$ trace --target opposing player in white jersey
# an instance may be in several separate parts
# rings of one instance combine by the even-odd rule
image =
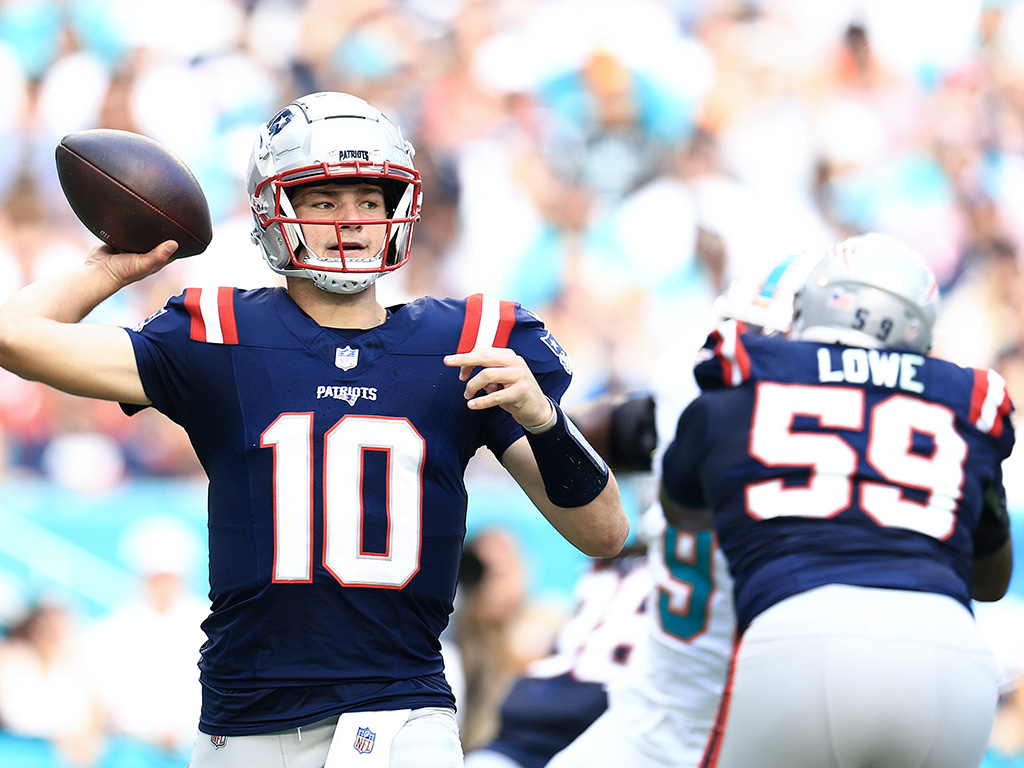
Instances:
[[[577,582],[574,591],[576,609],[560,628],[551,654],[531,664],[511,688],[501,706],[499,731],[490,742],[466,754],[465,768],[543,768],[553,754],[566,745],[607,709],[606,685],[630,673],[637,648],[645,639],[647,625],[645,620],[651,581],[643,547],[631,546],[614,558],[594,561]]]
[[[580,736],[551,759],[547,768],[602,768],[607,765],[634,768],[692,768],[699,763],[714,722],[732,654],[735,626],[729,570],[712,531],[693,533],[668,525],[657,501],[644,513],[639,534],[646,542],[653,586],[649,601],[647,641],[638,647],[630,673],[609,685],[609,708]],[[794,289],[801,284],[814,255],[800,254],[782,259],[763,278],[735,280],[714,305],[716,319],[739,318],[765,334],[785,333],[789,328]],[[678,416],[699,391],[693,376],[694,355],[706,336],[702,329],[698,338],[682,336],[663,353],[653,377],[650,397],[654,400],[657,443],[651,468],[657,469],[663,452],[674,433]]]

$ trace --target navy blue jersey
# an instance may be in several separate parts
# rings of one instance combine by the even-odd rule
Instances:
[[[443,365],[443,355],[482,346],[510,346],[527,361],[545,392],[558,401],[571,376],[567,357],[537,317],[514,304],[474,296],[464,300],[421,299],[393,309],[383,326],[361,332],[323,328],[302,312],[283,289],[188,289],[131,333],[142,383],[154,407],[184,428],[209,479],[210,616],[202,625],[208,637],[199,662],[203,687],[202,731],[220,735],[259,733],[301,725],[347,710],[454,705],[443,671],[438,639],[451,613],[466,525],[467,494],[463,473],[476,450],[485,445],[499,457],[524,431],[504,409],[469,410],[458,369]]]
[[[993,371],[969,369],[909,352],[863,349],[743,334],[743,324],[728,322],[710,336],[694,371],[703,392],[681,415],[675,439],[663,459],[663,483],[668,496],[685,507],[712,509],[718,535],[735,580],[735,596],[740,632],[759,613],[784,598],[831,582],[947,594],[969,606],[972,561],[983,545],[989,551],[1006,540],[1006,518],[984,496],[1002,491],[1001,464],[1013,447],[1012,407],[1002,378]]]
[[[579,681],[570,672],[551,678],[521,677],[513,685],[502,704],[500,730],[496,737],[482,748],[507,756],[523,768],[544,768],[555,754],[565,748],[607,710],[608,702],[605,683]]]

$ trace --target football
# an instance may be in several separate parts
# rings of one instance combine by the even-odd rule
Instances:
[[[111,129],[90,129],[69,134],[60,141],[55,152],[57,174],[63,191],[74,213],[93,234],[119,252],[146,253],[165,240],[174,239],[179,245],[174,258],[194,256],[205,251],[212,238],[211,214],[204,192],[188,167],[169,149],[149,137],[128,131]]]

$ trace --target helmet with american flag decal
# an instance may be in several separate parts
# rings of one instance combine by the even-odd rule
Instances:
[[[836,244],[813,267],[794,299],[794,316],[790,338],[880,349],[905,349],[925,353],[931,349],[939,302],[939,289],[935,275],[920,254],[898,239],[885,234],[871,233],[848,238]]]

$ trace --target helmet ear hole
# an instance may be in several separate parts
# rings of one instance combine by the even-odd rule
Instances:
[[[384,185],[385,203],[389,211],[389,218],[401,220],[409,218],[415,197],[418,193],[412,185],[401,185],[391,183]],[[387,265],[394,267],[399,266],[400,260],[405,260],[411,246],[412,222],[394,225],[387,251]],[[389,193],[397,195],[393,210],[388,199]]]
[[[298,268],[296,262],[301,261],[302,255],[307,248],[301,226],[294,223],[283,223],[279,224],[282,235],[285,239],[284,246],[284,255],[288,258],[282,266],[288,268]],[[283,189],[280,194],[280,207],[283,214],[290,218],[297,218],[287,193]]]
[[[388,218],[392,218],[397,215],[405,189],[408,185],[401,184],[390,181],[384,181],[381,185]]]

